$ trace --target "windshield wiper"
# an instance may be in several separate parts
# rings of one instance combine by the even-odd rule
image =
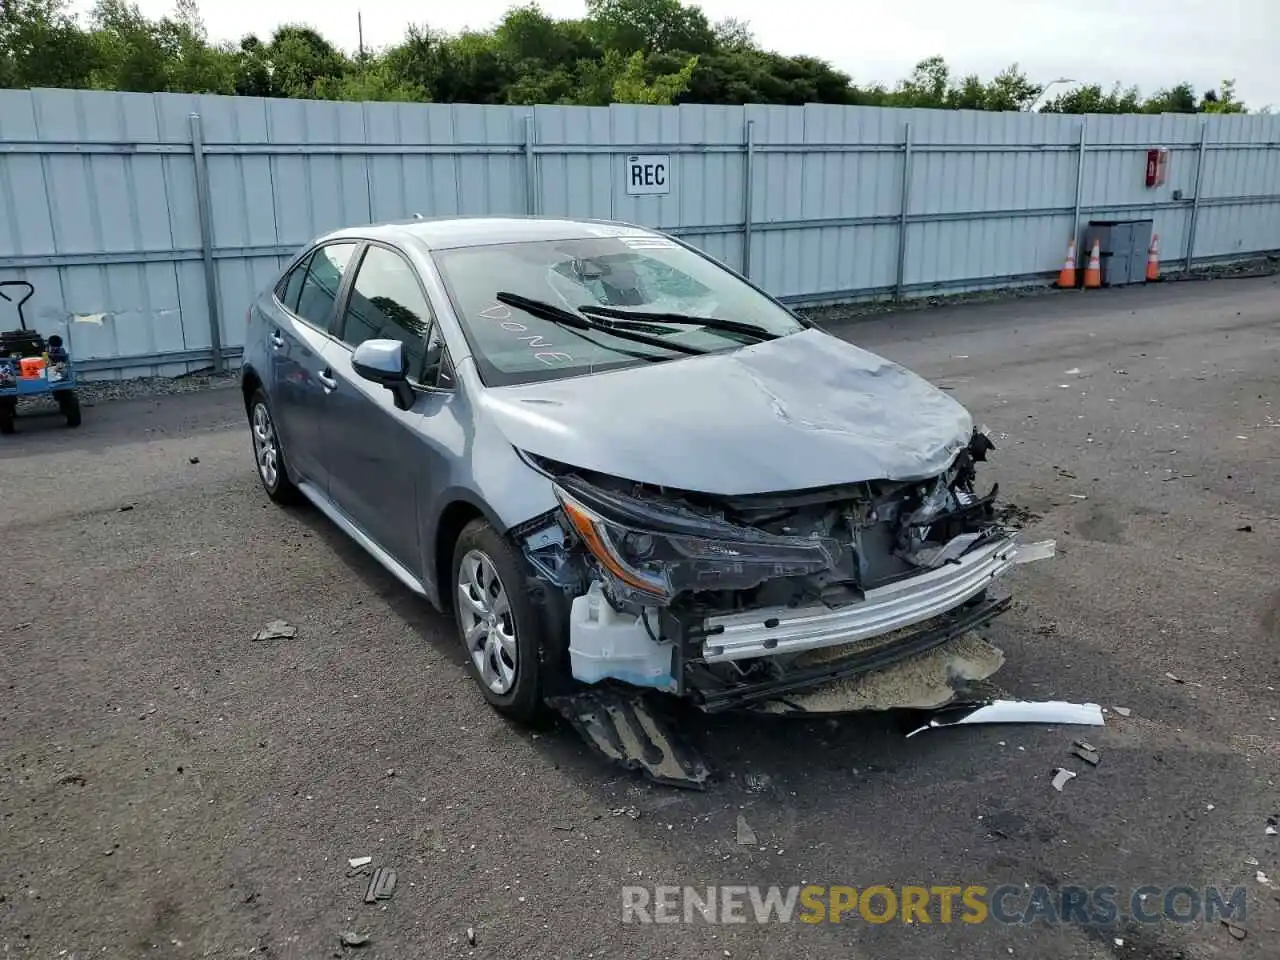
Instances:
[[[660,337],[647,335],[604,320],[595,320],[547,302],[504,291],[495,294],[495,299],[504,304],[524,311],[545,320],[576,331],[594,331],[606,333],[619,338],[688,355],[700,355],[706,353],[705,349],[681,343],[670,342]]]
[[[578,307],[581,313],[591,316],[597,315],[616,319],[702,326],[707,329],[748,336],[760,341],[776,339],[780,336],[758,325],[735,321],[677,313],[640,311],[594,304]]]
[[[649,362],[658,362],[673,359],[669,356],[660,354],[645,353],[603,343],[583,332],[581,328],[573,325],[568,321],[560,325],[575,336],[595,346],[638,360]],[[519,296],[512,294],[500,295],[500,300]],[[530,309],[526,312],[532,312],[541,317],[542,313]],[[555,309],[553,304],[545,304],[546,308]]]

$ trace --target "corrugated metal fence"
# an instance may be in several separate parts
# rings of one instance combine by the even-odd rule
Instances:
[[[42,90],[0,92],[0,279],[28,279],[38,288],[28,314],[47,333],[69,323],[75,353],[102,375],[175,374],[238,355],[246,306],[296,248],[327,228],[413,215],[535,214],[614,218],[654,226],[684,237],[792,303],[813,304],[879,295],[950,291],[1047,279],[1060,267],[1073,226],[1091,219],[1154,218],[1165,267],[1280,249],[1280,116],[1066,116],[840,107],[512,107],[328,102]],[[623,176],[628,156],[659,153],[671,159],[667,194],[630,196]],[[1146,150],[1155,146],[1171,150],[1167,182],[1152,189],[1145,185]]]

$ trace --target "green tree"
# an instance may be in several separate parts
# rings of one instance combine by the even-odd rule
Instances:
[[[950,69],[943,57],[935,55],[920,61],[913,69],[911,74],[899,84],[894,95],[896,105],[907,107],[920,107],[943,108],[947,106],[947,95],[951,88],[951,76]]]
[[[679,0],[587,0],[588,20],[598,41],[606,49],[628,54],[639,52],[647,54],[673,52],[698,54],[710,51],[714,46],[715,38],[705,15],[699,7],[683,5]]]
[[[1199,111],[1206,113],[1225,113],[1238,114],[1247,112],[1244,104],[1237,100],[1235,96],[1235,80],[1226,80],[1221,83],[1219,91],[1211,90],[1205,91],[1200,102]]]
[[[619,52],[611,50],[605,56],[605,72],[613,79],[610,90],[612,103],[669,105],[689,88],[691,77],[697,65],[698,57],[689,57],[675,73],[661,73],[647,76],[644,53],[637,51],[624,59]]]
[[[255,34],[243,37],[236,55],[234,84],[235,94],[243,96],[272,97],[275,93],[271,70],[270,58],[266,47]]]
[[[1043,91],[1043,87],[1030,81],[1015,63],[998,74],[985,88],[983,109],[1001,111],[1020,111],[1028,109],[1038,98]]]
[[[409,28],[400,44],[351,57],[307,25],[284,24],[265,42],[251,34],[235,45],[211,41],[195,0],[176,0],[172,15],[154,19],[143,16],[134,0],[99,0],[82,20],[73,15],[70,0],[0,0],[0,87],[57,86],[116,90],[232,93],[246,96],[521,104],[696,103],[719,104],[851,104],[1007,111],[1031,109],[1043,90],[1014,63],[988,80],[974,73],[958,77],[940,54],[924,59],[896,86],[855,84],[847,74],[814,57],[784,55],[760,48],[746,22],[731,17],[711,25],[702,9],[683,0],[587,0],[587,17],[557,21],[531,0],[516,0],[493,29],[452,35],[420,25]],[[1136,87],[1083,85],[1047,100],[1041,110],[1068,113],[1238,113],[1246,111],[1230,79],[1198,96],[1190,83],[1180,82],[1143,98]]]
[[[351,67],[350,61],[315,30],[303,25],[289,24],[277,28],[266,51],[270,67],[273,88],[276,93],[288,97],[316,97],[319,87],[330,88],[341,81]]]
[[[67,0],[4,0],[0,5],[0,87],[16,88],[37,87],[89,87],[97,51],[95,45],[70,12]]]
[[[339,77],[325,76],[317,78],[314,85],[314,93],[319,99],[359,102],[426,102],[429,98],[425,90],[413,84],[400,81],[383,63],[371,62],[362,67],[350,70]]]
[[[730,17],[719,21],[712,27],[713,48],[722,51],[738,51],[755,49],[757,45],[755,39],[748,22]]]
[[[1105,92],[1100,84],[1086,85],[1048,99],[1040,108],[1040,112],[1078,114],[1092,113],[1101,114],[1136,113],[1140,111],[1140,97],[1137,87],[1122,89],[1120,84],[1116,83],[1109,92]]]
[[[165,47],[172,51],[168,72],[167,89],[187,92],[229,94],[236,92],[238,58],[236,52],[228,46],[211,46],[196,0],[177,0],[174,17],[170,20],[162,20],[159,27]]]
[[[1193,86],[1189,83],[1184,82],[1167,89],[1161,89],[1143,102],[1141,108],[1142,112],[1151,114],[1170,113],[1197,113],[1197,102]]]
[[[177,54],[176,37],[142,14],[136,4],[121,0],[98,0],[90,16],[91,36],[95,49],[95,67],[91,74],[90,84],[97,89],[145,92],[162,92],[170,89],[170,71]]]

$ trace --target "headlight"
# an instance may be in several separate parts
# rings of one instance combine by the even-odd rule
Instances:
[[[811,574],[834,567],[839,557],[839,546],[832,540],[777,536],[715,520],[700,521],[689,514],[675,511],[665,517],[662,508],[599,491],[610,503],[609,516],[598,506],[583,501],[590,498],[572,494],[556,483],[553,487],[570,524],[591,553],[617,584],[637,592],[635,599],[665,604],[684,591],[749,589],[771,579]],[[626,517],[628,504],[646,516]]]

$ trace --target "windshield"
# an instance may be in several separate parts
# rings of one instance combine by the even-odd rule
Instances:
[[[498,301],[499,291],[538,301],[575,313],[583,306],[615,307],[610,316],[619,318],[626,309],[641,314],[664,313],[751,324],[779,337],[803,329],[803,325],[782,307],[713,262],[665,237],[630,236],[486,245],[437,251],[433,254],[486,385],[495,386],[555,379],[686,356],[690,353],[735,349],[760,338],[688,323],[663,323],[651,319],[618,321],[628,329],[695,349],[679,352],[596,329],[576,330]]]

